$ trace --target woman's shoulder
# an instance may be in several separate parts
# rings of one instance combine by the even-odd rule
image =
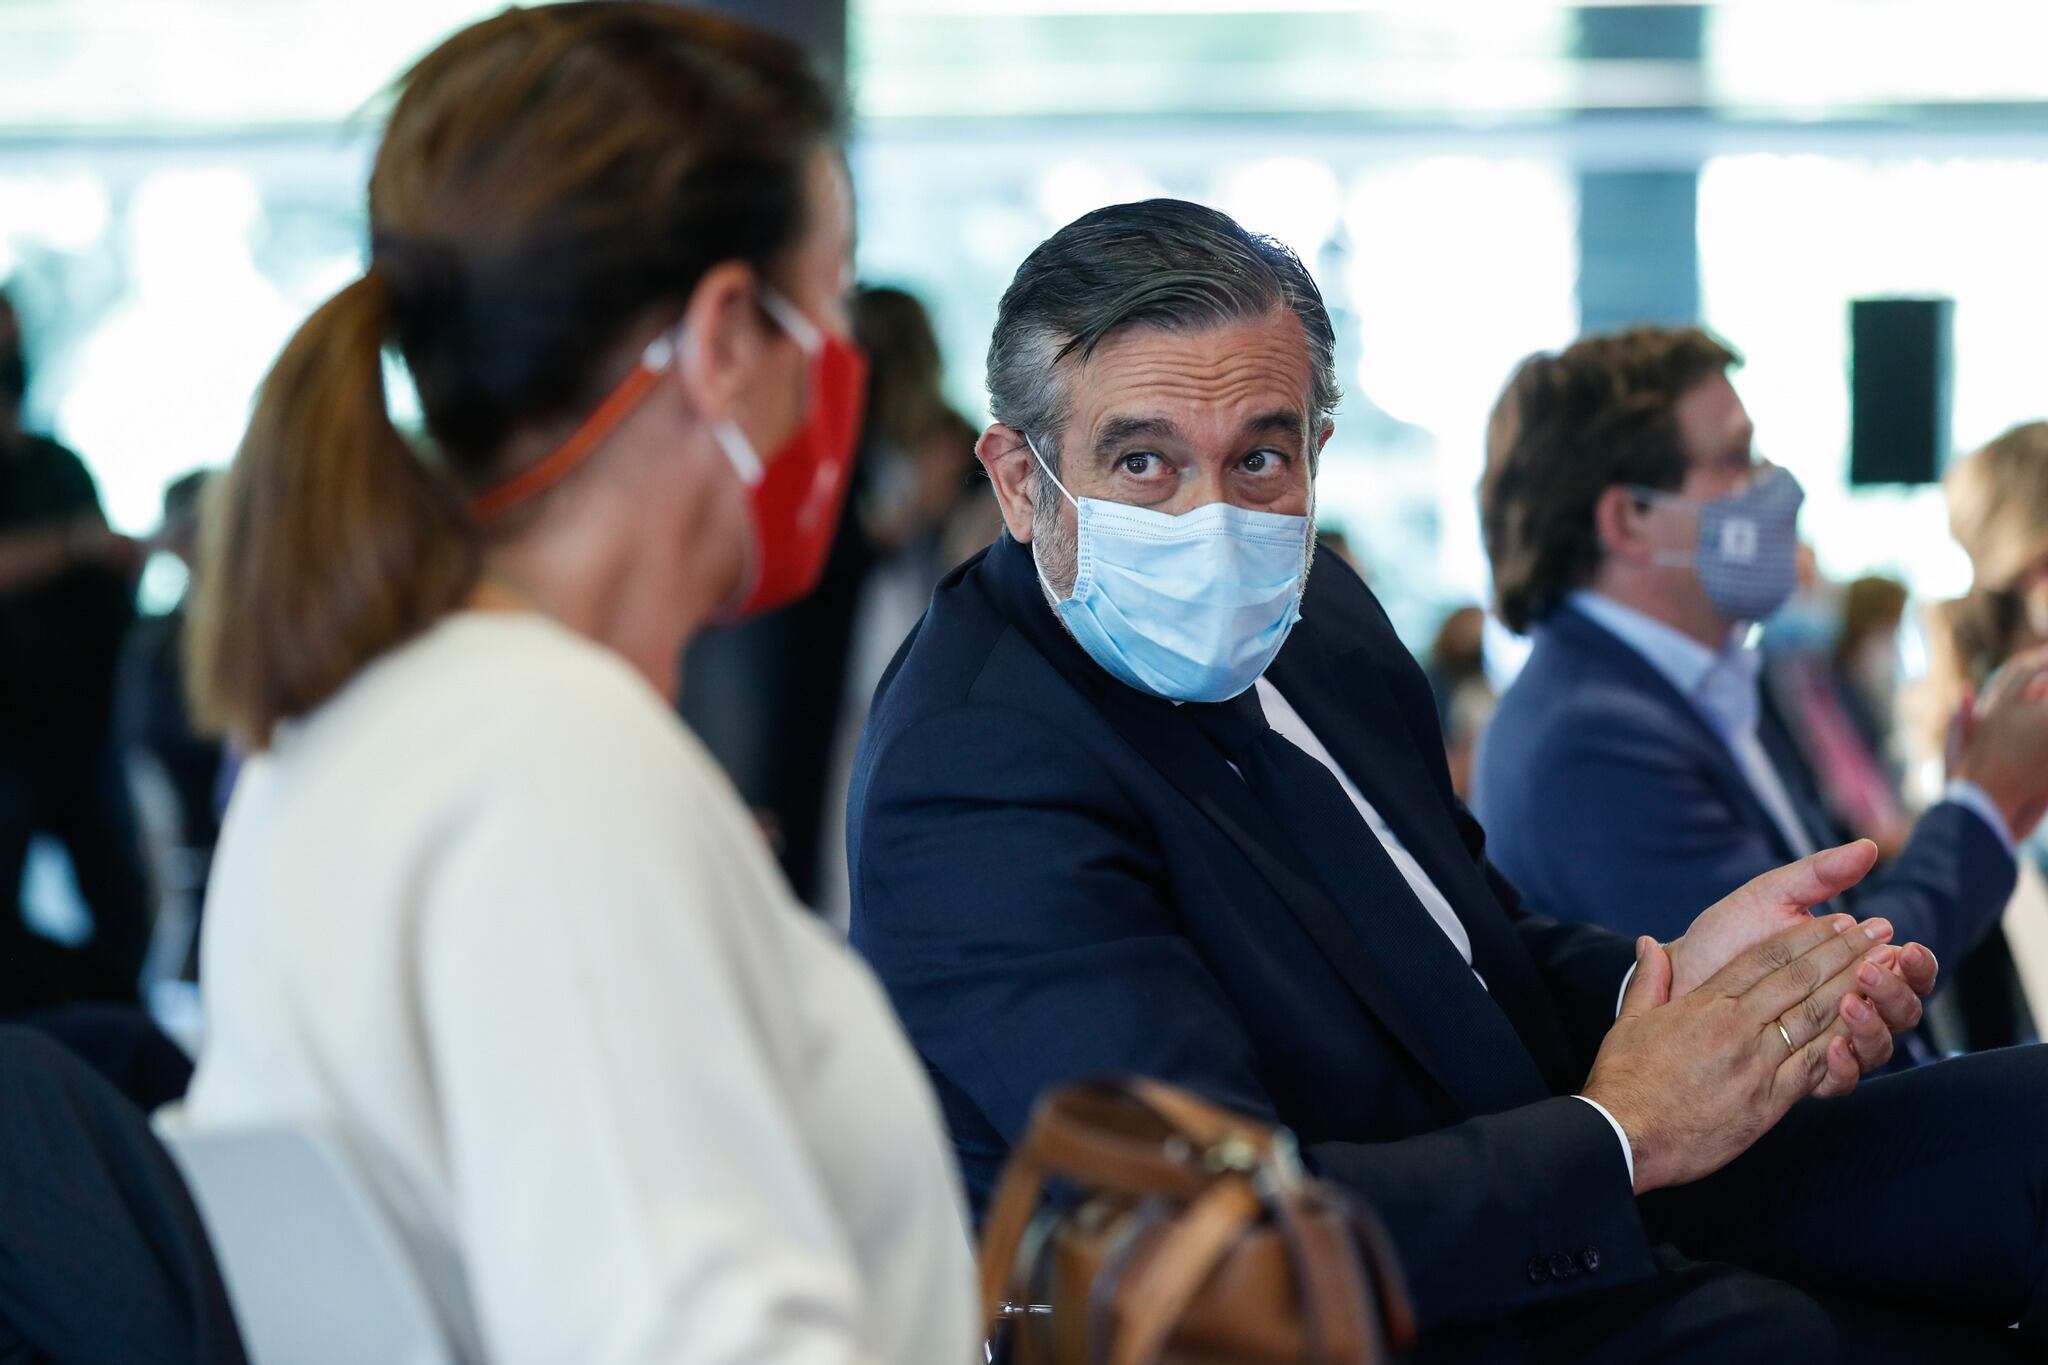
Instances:
[[[544,616],[523,613],[463,612],[453,614],[373,665],[326,706],[281,738],[282,746],[406,754],[416,761],[435,754],[454,766],[505,776],[551,774],[565,781],[584,773],[619,780],[637,772],[692,778],[708,763],[667,701],[620,656]]]

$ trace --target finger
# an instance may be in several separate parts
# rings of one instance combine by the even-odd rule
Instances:
[[[1617,1018],[1634,1018],[1668,1002],[1672,983],[1672,968],[1669,955],[1654,937],[1642,936],[1636,942],[1637,964],[1625,990]]]
[[[1919,996],[1924,998],[1931,994],[1938,982],[1939,974],[1938,960],[1929,948],[1917,943],[1910,943],[1901,948],[1898,959],[1898,967],[1907,985]]]
[[[1866,977],[1889,977],[1866,958],[1851,957],[1841,970],[1792,1005],[1762,1030],[1766,1043],[1790,1044],[1795,1049],[1830,1031],[1847,1032],[1860,1052],[1878,1052],[1877,1037],[1890,1038],[1882,1019],[1864,996]],[[1901,993],[1917,1001],[1894,977],[1891,984]],[[1854,931],[1844,937],[1850,941],[1863,937]],[[1818,960],[1820,952],[1808,955]]]
[[[1846,1040],[1832,1034],[1824,1034],[1794,1051],[1777,1065],[1772,1075],[1771,1098],[1776,1108],[1774,1119],[1799,1100],[1812,1095],[1821,1084],[1829,1078],[1831,1070],[1844,1071],[1854,1066],[1853,1051],[1845,1058],[1838,1056],[1831,1061],[1831,1054],[1837,1048],[1847,1050]],[[1772,1042],[1779,1042],[1773,1030]]]
[[[1787,1014],[1794,1005],[1826,992],[1833,978],[1861,959],[1874,944],[1887,941],[1893,929],[1888,921],[1874,918],[1849,931],[1834,935],[1766,976],[1742,997],[1744,1009],[1758,1025]],[[1824,1000],[1824,1009],[1830,1016],[1841,995],[1855,986],[1843,986]]]
[[[1864,839],[1818,852],[1757,877],[1735,894],[1755,898],[1772,905],[1808,908],[1826,902],[1858,884],[1874,865],[1879,851],[1874,842]]]
[[[1835,1098],[1848,1094],[1854,1089],[1862,1074],[1858,1059],[1846,1039],[1836,1037],[1829,1041],[1825,1074],[1812,1093],[1815,1098]]]
[[[1702,989],[1713,989],[1731,997],[1745,994],[1769,976],[1818,946],[1839,936],[1854,926],[1854,918],[1845,914],[1837,914],[1798,923],[1738,954],[1704,983]]]
[[[1893,1032],[1882,1012],[1864,996],[1852,993],[1843,997],[1838,1006],[1839,1018],[1833,1027],[1844,1031],[1857,1059],[1860,1071],[1866,1074],[1881,1068],[1890,1061],[1894,1050]]]
[[[1885,969],[1873,960],[1857,964],[1855,994],[1842,1001],[1845,1011],[1851,999],[1866,999],[1889,1035],[1907,1032],[1919,1025],[1923,1011],[1920,997],[1898,971]]]

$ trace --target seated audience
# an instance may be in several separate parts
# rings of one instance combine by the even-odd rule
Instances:
[[[1435,700],[1438,722],[1443,732],[1453,790],[1461,800],[1469,796],[1472,767],[1481,736],[1498,699],[1485,667],[1484,646],[1485,613],[1479,606],[1463,606],[1445,615],[1429,653],[1425,670]]]
[[[1765,624],[1758,645],[1762,653],[1760,706],[1775,708],[1795,744],[1790,756],[1806,764],[1815,788],[1840,829],[1878,844],[1881,864],[1897,856],[1910,838],[1913,825],[1901,795],[1902,772],[1892,759],[1899,635],[1909,594],[1904,586],[1893,579],[1869,575],[1845,586],[1826,581],[1811,565],[1811,553],[1801,545],[1799,589]]]
[[[372,173],[370,265],[301,327],[265,382],[246,438],[209,512],[191,647],[198,705],[250,754],[223,825],[202,940],[207,1037],[182,1122],[202,1129],[306,1121],[336,1131],[432,1285],[464,1359],[496,1362],[951,1362],[978,1356],[965,1221],[933,1099],[874,979],[797,905],[734,791],[672,712],[676,661],[694,630],[792,600],[817,580],[858,428],[863,359],[845,335],[852,224],[835,102],[788,43],[677,5],[611,0],[510,10],[450,37],[403,78]],[[433,454],[411,448],[388,418],[380,364],[388,340],[415,377]]]
[[[1845,1096],[1917,1019],[1936,964],[1881,922],[1810,916],[1870,866],[1869,844],[1828,850],[1732,891],[1668,946],[1533,914],[1489,863],[1481,830],[1453,797],[1429,686],[1360,579],[1332,555],[1311,566],[1315,470],[1336,401],[1331,323],[1311,277],[1287,250],[1195,204],[1154,200],[1085,214],[1032,251],[1002,299],[987,368],[994,422],[978,446],[1004,510],[1007,535],[948,579],[879,691],[857,765],[848,818],[855,940],[879,971],[937,1084],[972,1193],[982,1200],[1041,1093],[1105,1072],[1156,1075],[1295,1131],[1311,1168],[1364,1192],[1388,1223],[1421,1316],[1424,1360],[1869,1361],[2022,1358],[2048,1329],[2042,1189],[2048,1186],[2048,1054],[2020,1048],[1881,1079]]]
[[[2016,427],[1952,466],[1945,480],[1951,530],[1972,561],[1973,581],[1970,592],[1959,600],[1939,604],[1929,613],[1929,673],[1916,692],[1916,751],[1936,764],[1967,735],[1957,724],[1973,719],[1976,697],[2017,657],[2048,643],[2048,422],[2030,422]],[[1966,993],[1971,1030],[1998,1028],[2000,1003],[2028,1029],[2048,1011],[2048,890],[2041,874],[2048,869],[2048,834],[2038,825],[2022,856],[2032,866],[2001,925],[2012,946],[2015,971],[1999,973],[1985,990]],[[2011,974],[2025,982],[2024,991],[2011,985]]]
[[[2014,658],[2048,643],[2048,422],[2031,422],[2017,426],[1955,464],[1945,478],[1951,531],[1972,561],[1971,592],[1937,611],[1931,637],[1930,689],[1940,702],[1929,712],[1942,726]]]
[[[1836,843],[1842,835],[1781,717],[1759,686],[1760,655],[1747,645],[1748,624],[1769,616],[1793,591],[1800,488],[1790,475],[1754,459],[1751,422],[1726,374],[1736,356],[1701,330],[1640,328],[1529,358],[1512,378],[1491,419],[1480,509],[1502,619],[1533,636],[1532,654],[1497,708],[1478,762],[1474,808],[1490,834],[1492,859],[1523,893],[1552,912],[1626,932],[1676,938],[1694,911],[1775,865]],[[2014,885],[2013,842],[2029,833],[2048,797],[2048,710],[2009,688],[1988,696],[1974,738],[1960,756],[1944,801],[1927,811],[1894,862],[1842,901],[1859,915],[1880,916],[1954,966],[1991,932]]]
[[[203,891],[203,868],[218,834],[217,792],[224,758],[218,738],[198,734],[191,718],[184,684],[185,666],[183,642],[188,614],[188,599],[181,598],[169,612],[139,619],[126,642],[117,696],[117,716],[123,743],[158,764],[177,803],[178,843],[200,859],[199,886]],[[189,572],[195,565],[201,500],[211,472],[201,470],[178,477],[164,491],[162,522],[154,540],[156,547],[176,558]]]
[[[149,936],[149,891],[138,826],[113,730],[113,694],[119,650],[132,614],[133,573],[141,558],[135,542],[108,529],[94,482],[78,456],[53,440],[24,430],[20,415],[28,378],[23,333],[10,300],[0,294],[0,1014],[80,998],[134,1002]],[[18,909],[30,841],[40,834],[56,839],[68,855],[80,894],[92,918],[92,935],[81,950],[63,950],[31,932]]]
[[[218,736],[201,733],[192,720],[186,686],[185,640],[190,592],[161,614],[138,616],[125,645],[116,691],[116,727],[132,773],[159,793],[155,818],[144,822],[157,895],[150,968],[190,980],[196,971],[198,921],[219,824],[226,755]],[[201,503],[211,472],[200,469],[178,477],[164,491],[162,520],[152,544],[185,567],[188,575],[195,566]]]

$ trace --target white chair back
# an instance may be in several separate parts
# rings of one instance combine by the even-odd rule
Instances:
[[[457,1365],[449,1337],[407,1253],[337,1141],[315,1129],[281,1126],[189,1133],[176,1121],[158,1124],[159,1132],[180,1167],[208,1230],[251,1365]]]

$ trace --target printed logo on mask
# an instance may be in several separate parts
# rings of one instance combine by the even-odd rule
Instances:
[[[1650,487],[1632,486],[1631,493],[1646,502],[1694,511],[1698,519],[1698,538],[1694,552],[1660,552],[1654,562],[1693,569],[1714,609],[1731,622],[1758,621],[1767,618],[1790,597],[1797,584],[1797,519],[1805,494],[1792,474],[1775,466],[1765,466],[1744,489],[1713,500],[1697,500]]]

